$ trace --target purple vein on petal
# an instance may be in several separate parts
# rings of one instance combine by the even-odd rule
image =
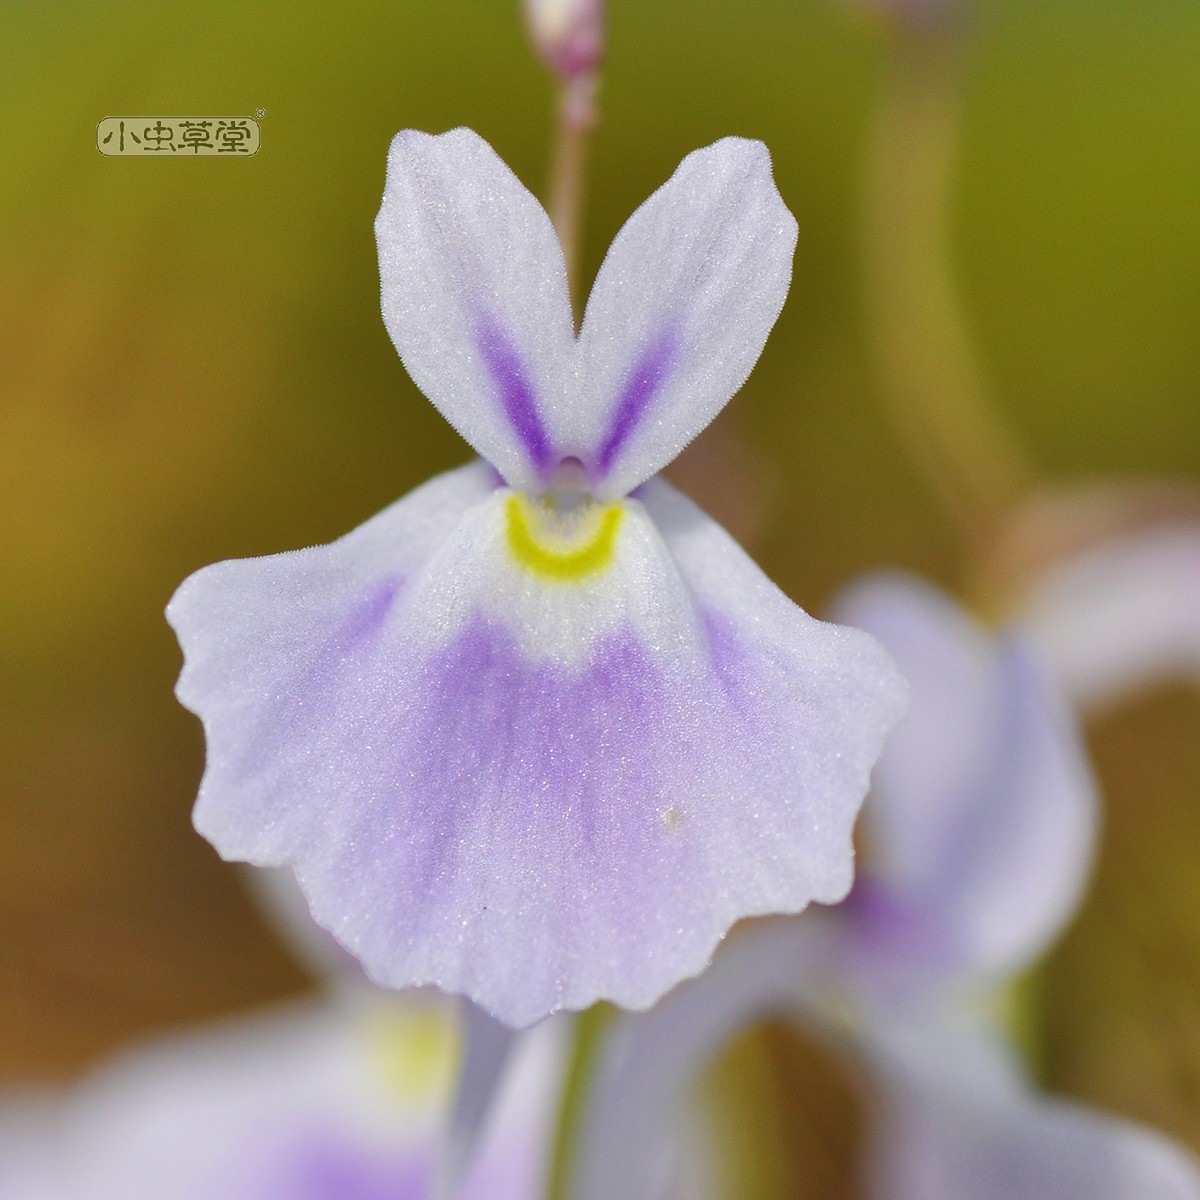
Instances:
[[[738,673],[745,657],[745,649],[732,624],[727,618],[710,609],[700,609],[701,618],[708,645],[711,664],[715,675],[727,693],[733,691],[737,685]]]
[[[288,743],[301,736],[300,730],[320,717],[320,706],[312,703],[314,697],[322,694],[345,667],[347,659],[372,644],[392,609],[404,582],[403,577],[390,577],[370,586],[353,605],[309,661],[296,663],[295,674],[281,682],[259,736],[249,740],[245,753],[247,764],[268,762]]]
[[[507,630],[478,617],[431,661],[425,675],[436,683],[423,710],[415,757],[410,753],[402,771],[426,782],[416,800],[421,847],[407,881],[413,895],[431,897],[452,878],[462,830],[472,828],[479,810],[481,786],[488,786],[497,828],[508,829],[522,846],[534,843],[548,803],[557,811],[554,838],[562,835],[560,806],[568,802],[575,849],[584,856],[602,857],[624,843],[633,862],[652,834],[637,821],[654,819],[653,806],[632,803],[637,790],[604,784],[633,771],[641,738],[630,736],[630,729],[654,729],[666,720],[664,680],[632,628],[600,641],[586,664],[577,670],[550,663],[530,663]],[[607,714],[619,708],[625,718],[616,729]],[[395,778],[398,768],[388,763],[384,777]]]
[[[496,321],[484,314],[477,322],[476,337],[479,350],[495,384],[504,413],[538,473],[548,474],[554,463],[554,452],[537,407],[537,399],[524,362],[514,345]]]
[[[341,650],[373,634],[378,630],[391,608],[401,584],[400,577],[387,578],[370,590],[359,604],[350,612],[334,642]]]
[[[677,346],[675,329],[669,328],[653,340],[643,349],[626,378],[621,394],[614,409],[608,432],[602,443],[596,459],[596,469],[602,474],[607,473],[621,450],[642,422],[673,368]]]

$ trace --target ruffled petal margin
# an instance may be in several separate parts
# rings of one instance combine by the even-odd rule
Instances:
[[[428,983],[468,996],[509,1025],[527,1025],[560,1008],[584,1008],[600,998],[640,1009],[706,965],[720,937],[740,917],[841,900],[852,880],[852,826],[885,735],[904,705],[904,688],[887,656],[868,635],[814,621],[779,593],[721,529],[666,484],[655,482],[618,506],[611,546],[567,579],[514,540],[514,495],[475,465],[436,480],[337,543],[276,558],[217,564],[186,581],[168,611],[187,655],[178,695],[205,720],[210,753],[195,812],[196,827],[228,858],[293,867],[317,920],[358,957],[374,980],[393,989]]]

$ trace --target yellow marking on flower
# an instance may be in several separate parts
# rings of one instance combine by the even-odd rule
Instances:
[[[459,1051],[457,1033],[453,1024],[444,1014],[431,1009],[386,1004],[372,1009],[365,1016],[364,1031],[381,1085],[392,1098],[405,1105],[418,1107],[442,1102],[449,1094],[458,1063]]]
[[[559,582],[577,582],[608,567],[614,554],[617,535],[624,513],[620,503],[602,507],[585,500],[577,512],[559,513],[551,500],[532,502],[524,495],[514,494],[507,501],[505,511],[509,551],[517,562],[539,576]]]

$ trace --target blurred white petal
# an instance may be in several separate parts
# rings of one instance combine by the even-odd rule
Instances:
[[[454,1200],[471,1168],[517,1039],[515,1033],[467,1000],[458,1005],[463,1033],[461,1058],[453,1103],[441,1133],[430,1191],[429,1200]]]
[[[329,1005],[304,1004],[165,1038],[126,1053],[61,1099],[49,1121],[40,1107],[37,1138],[14,1177],[0,1170],[0,1198],[27,1200],[426,1200],[438,1129],[444,1116],[453,1060],[451,1025],[429,1003],[388,1001],[352,1020]],[[529,1200],[537,1195],[544,1168],[559,1052],[557,1030],[547,1029],[525,1040],[511,1076],[502,1091],[481,1153],[462,1193],[464,1200]],[[7,1133],[29,1127],[29,1113],[0,1110],[0,1147]]]
[[[609,1034],[589,1101],[580,1149],[575,1200],[647,1200],[664,1194],[671,1185],[670,1144],[689,1086],[727,1040],[748,1024],[774,1012],[791,1012],[800,1002],[806,986],[820,992],[836,951],[834,930],[816,915],[775,920],[740,928],[728,939],[705,974],[680,986],[648,1013],[621,1016]]]
[[[852,901],[866,938],[893,961],[893,972],[945,971],[1001,978],[1020,970],[1043,952],[1074,912],[1088,878],[1094,853],[1099,806],[1079,732],[1049,673],[1031,649],[1009,634],[989,638],[951,599],[914,578],[883,575],[847,591],[836,610],[838,617],[873,634],[895,657],[911,688],[911,711],[893,733],[876,768],[871,793],[864,810],[868,852]]]
[[[1083,1106],[1039,1094],[1023,1081],[1015,1064],[1006,1064],[1004,1047],[983,1031],[947,1022],[904,1031],[875,1027],[870,1052],[875,1092],[865,1171],[869,1200],[1198,1200],[1200,1179],[1195,1160],[1177,1145],[1151,1130]]]
[[[1176,680],[1200,681],[1200,526],[1183,524],[1150,530],[1099,545],[1049,567],[1034,577],[1021,602],[1021,624],[1054,668],[1073,701],[1083,709],[1098,709],[1154,684]]]

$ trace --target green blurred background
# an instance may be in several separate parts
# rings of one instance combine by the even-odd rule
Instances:
[[[0,1071],[5,1079],[69,1076],[136,1033],[230,1010],[302,987],[303,976],[261,923],[236,877],[190,829],[189,811],[203,763],[200,725],[170,695],[180,657],[161,610],[183,576],[213,560],[329,541],[468,452],[408,380],[380,322],[372,230],[389,139],[399,128],[475,127],[538,193],[547,175],[555,87],[526,46],[515,0],[162,4],[138,3],[9,3],[0,17],[0,345],[0,477],[4,498],[0,559]],[[1190,0],[989,0],[975,9],[953,221],[955,269],[1000,411],[1052,481],[1126,475],[1200,477],[1200,7]],[[863,147],[889,41],[878,25],[832,0],[613,0],[585,223],[584,274],[589,280],[618,226],[689,150],[730,133],[765,139],[801,232],[791,296],[756,372],[720,423],[679,462],[674,477],[735,531],[790,596],[816,611],[857,571],[898,564],[952,584],[961,568],[953,532],[901,450],[879,403],[864,324],[860,230]],[[1109,817],[1096,891],[1044,973],[1045,1075],[1057,1088],[1154,1123],[1200,1148],[1200,767],[1200,698],[1180,687],[1135,700],[1091,729]],[[265,108],[261,152],[253,159],[108,159],[96,153],[94,127],[104,115],[248,115]]]

